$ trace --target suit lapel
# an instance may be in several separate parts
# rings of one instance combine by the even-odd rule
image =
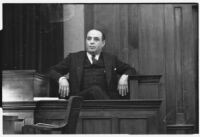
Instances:
[[[86,54],[87,53],[83,52],[78,56],[77,61],[77,73],[78,81],[79,87],[81,82],[83,70],[83,65]]]
[[[111,58],[109,58],[107,54],[102,52],[103,56],[104,62],[105,67],[106,75],[107,84],[109,85],[111,77]]]

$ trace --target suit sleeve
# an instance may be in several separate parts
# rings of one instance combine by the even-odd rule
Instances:
[[[49,77],[57,81],[58,81],[60,77],[68,73],[69,71],[70,64],[71,60],[71,54],[69,54],[65,59],[56,65],[50,68],[48,75]]]
[[[121,61],[116,57],[115,56],[116,66],[117,68],[116,69],[117,73],[121,75],[124,74],[128,75],[132,75],[136,74],[136,72],[135,68],[134,68],[127,64]]]

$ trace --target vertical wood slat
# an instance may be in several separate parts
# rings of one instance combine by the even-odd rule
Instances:
[[[24,55],[23,42],[23,36],[24,38],[23,33],[24,22],[23,18],[24,20],[23,16],[24,18],[23,13],[24,8],[23,5],[19,5],[18,9],[19,7],[19,11],[18,15],[19,13],[18,24],[18,34],[16,34],[20,37],[18,37],[19,43],[18,42],[19,52],[18,54],[20,55],[18,55],[19,57],[19,69],[23,69],[23,63],[24,65],[23,60],[23,55],[24,57],[23,53]]]
[[[15,16],[16,14],[15,19],[16,23],[15,21],[16,28],[17,27],[15,32],[16,42],[15,44],[16,48],[16,52],[15,56],[16,62],[16,68],[18,69],[22,69],[22,60],[21,60],[23,52],[22,49],[22,44],[21,42],[23,36],[22,35],[22,30],[23,30],[22,26],[22,22],[21,20],[23,19],[22,12],[22,7],[23,9],[22,5],[19,5],[15,7],[16,11]],[[22,37],[20,37],[21,35]]]
[[[139,5],[129,5],[128,8],[128,62],[131,66],[136,68],[137,71],[139,71],[139,60],[138,56],[139,54],[138,55],[139,45],[139,25],[138,21],[139,15],[138,11]]]
[[[15,52],[14,53],[13,59],[14,69],[17,69],[17,66],[19,62],[18,63],[19,55],[18,57],[19,53],[18,44],[19,37],[18,36],[20,35],[17,35],[18,31],[18,27],[19,29],[18,24],[18,18],[19,20],[18,16],[20,16],[16,13],[18,13],[18,7],[13,6],[14,17],[12,18],[14,19],[13,22],[14,27],[13,32],[14,41],[13,39],[14,44],[13,42],[13,48]]]
[[[123,45],[121,45],[121,40],[122,40],[120,36],[120,29],[121,31],[120,25],[122,21],[121,19],[120,21],[120,11],[121,13],[120,8],[120,7],[122,7],[117,4],[113,5],[112,6],[113,11],[112,9],[113,20],[111,20],[112,22],[112,37],[111,35],[112,41],[112,49],[115,49],[113,53],[115,55],[117,55],[120,60],[123,60],[123,57],[121,53],[122,51],[123,53]],[[118,51],[120,51],[120,50],[121,48],[121,52]],[[107,18],[109,18],[108,16]],[[125,33],[124,35],[126,35]],[[111,46],[110,44],[109,46]]]
[[[2,64],[3,68],[7,68],[11,66],[13,62],[12,63],[13,59],[13,50],[9,50],[12,49],[13,41],[14,40],[10,40],[13,38],[13,32],[12,34],[13,29],[12,16],[9,12],[13,10],[12,6],[6,7],[4,3],[3,8],[4,14],[9,15],[7,16],[3,16],[3,27],[2,34],[3,38],[2,36],[3,45],[2,45],[5,53],[9,53],[11,54],[7,54],[3,56],[8,60],[2,60]]]
[[[55,36],[56,38],[56,40],[55,40],[53,45],[50,45],[53,47],[51,48],[56,50],[56,54],[54,54],[58,57],[57,58],[53,57],[49,51],[52,61],[53,59],[53,62],[49,62],[47,68],[48,68],[53,65],[57,63],[58,62],[63,59],[64,55],[64,52],[60,52],[60,51],[64,51],[64,46],[56,46],[57,44],[62,45],[64,45],[64,36],[63,38],[64,30],[64,16],[63,14],[65,13],[61,12],[61,14],[60,11],[63,11],[63,5],[57,5],[57,9],[60,14],[59,15],[59,17],[61,21],[60,21],[56,23],[52,23],[52,28],[55,28],[53,33],[52,40],[53,40]],[[49,50],[52,51],[54,50]]]
[[[176,81],[175,78],[175,36],[174,23],[175,25],[174,18],[174,9],[173,5],[169,4],[168,3],[165,7],[164,12],[165,10],[165,31],[164,29],[165,35],[165,60],[166,58],[165,65],[165,78],[166,84],[165,82],[166,94],[166,115],[164,119],[166,123],[174,123],[176,119],[176,96],[174,95],[176,91],[175,90]]]
[[[178,112],[183,112],[183,102],[182,85],[182,46],[181,48],[182,42],[182,28],[183,30],[182,23],[182,8],[180,7],[175,7],[174,9],[175,25],[175,39],[176,43],[175,48],[175,63],[176,79],[176,85],[175,89],[177,98],[177,112],[180,113]]]
[[[134,99],[138,99],[139,97],[139,92],[138,94],[139,90],[139,85],[138,80],[131,80],[129,86],[130,86],[129,90],[130,88],[130,100]]]
[[[118,49],[118,55],[121,55],[121,58],[120,59],[127,63],[128,63],[129,57],[128,50],[129,52],[128,37],[129,39],[128,34],[128,5],[124,4],[122,5],[120,5],[118,9],[119,11],[119,18],[120,22],[119,26],[120,24],[119,29],[120,27],[119,32],[120,42],[119,40],[120,45],[120,49]]]
[[[192,23],[196,22],[197,24],[197,16],[195,20],[194,21],[193,14],[198,14],[192,11],[192,5],[184,5],[183,8],[183,35],[183,45],[182,57],[183,59],[182,68],[183,74],[182,72],[183,90],[182,88],[184,110],[186,118],[186,122],[194,123],[196,121],[195,119],[195,115],[197,115],[197,113],[195,113],[195,94],[196,92],[194,91],[198,91],[197,86],[197,72],[198,74],[197,67],[197,60],[198,56],[197,49],[197,44],[194,38],[197,36],[197,32],[195,33],[196,29],[197,31],[197,26],[193,26],[196,25]]]
[[[76,133],[77,134],[83,134],[83,119],[81,118],[80,117],[77,124]]]
[[[44,5],[45,10],[46,9],[43,13],[43,20],[45,21],[42,21],[42,28],[44,28],[43,33],[42,31],[43,42],[43,46],[42,44],[43,50],[44,52],[45,50],[48,51],[49,47],[50,47],[54,44],[52,41],[51,36],[52,35],[51,32],[53,33],[54,28],[52,28],[52,26],[50,22],[50,17],[51,15],[49,13],[49,6]],[[42,64],[44,64],[46,67],[48,64],[48,63],[44,57],[42,60],[43,61]],[[48,52],[45,52],[41,54],[45,55],[43,56],[48,56]],[[42,72],[44,72],[45,68],[44,69],[43,67]],[[50,59],[52,58],[50,57],[49,57]],[[53,27],[55,27],[54,25]],[[52,42],[52,45],[51,44]]]
[[[14,21],[15,14],[12,14],[15,13],[15,10],[14,5],[10,5],[8,7],[10,6],[11,7],[11,11],[12,13],[10,13],[11,18],[10,22],[11,30],[12,28],[11,32],[10,36],[11,34],[11,39],[8,40],[13,42],[11,44],[10,46],[12,50],[13,48],[12,52],[12,56],[10,68],[12,65],[14,70],[15,68],[16,70],[15,61],[15,50],[16,52],[15,44],[16,40],[15,39],[14,31],[16,30],[15,27],[15,19]]]
[[[44,11],[39,15],[41,15],[41,19],[40,23],[41,27],[40,32],[41,36],[40,34],[42,40],[41,41],[41,45],[40,45],[42,48],[41,56],[42,58],[41,59],[41,64],[40,64],[41,66],[44,65],[46,66],[47,62],[46,63],[45,58],[42,57],[42,56],[47,56],[47,52],[43,52],[45,51],[49,51],[47,49],[47,45],[48,45],[50,40],[48,38],[50,34],[49,32],[50,32],[52,28],[51,27],[49,23],[49,17],[50,15],[48,13],[48,6],[46,5],[41,5],[40,7],[41,11]],[[41,67],[41,71],[44,72],[44,68]]]
[[[36,7],[35,5],[31,5],[30,8],[30,19],[29,17],[31,28],[29,30],[30,34],[31,32],[30,36],[30,40],[29,45],[31,45],[32,51],[31,49],[32,55],[32,59],[31,59],[32,61],[30,65],[32,67],[30,68],[35,67],[37,68],[37,57],[36,59],[37,55],[36,37],[35,35],[37,31],[36,30],[36,22],[37,18],[35,13]]]
[[[32,29],[34,29],[33,25],[34,23],[33,18],[34,20],[34,16],[32,16],[32,7],[34,6],[30,5],[24,5],[24,8],[26,8],[24,15],[24,20],[26,23],[24,24],[25,30],[24,34],[30,34],[28,35],[24,35],[24,47],[25,53],[24,53],[25,55],[24,60],[25,64],[25,68],[28,69],[33,65],[30,64],[33,64],[35,62],[34,59],[35,56],[33,52],[32,54],[32,50],[35,46],[34,43],[32,39],[34,38],[33,35],[35,30]],[[30,61],[31,60],[33,61]]]
[[[94,27],[94,5],[92,4],[86,4],[84,7],[84,30],[85,28],[84,33],[85,31],[84,35],[85,33],[85,39],[87,34],[87,33],[90,29]]]
[[[164,32],[163,27],[164,23],[163,14],[163,6],[159,4],[160,5],[156,5],[150,4],[151,5],[141,4],[139,10],[140,14],[139,19],[140,24],[139,25],[139,65],[140,63],[139,69],[140,73],[145,74],[162,74],[164,70],[163,63],[164,65],[163,43],[164,39],[163,34]]]
[[[111,120],[112,124],[111,123],[112,127],[111,126],[112,129],[111,130],[112,134],[119,134],[120,133],[119,122],[119,118],[115,117],[114,116]]]
[[[41,67],[42,65],[42,52],[43,50],[42,45],[43,47],[42,38],[42,33],[41,35],[42,31],[42,27],[41,22],[38,22],[38,35],[37,39],[39,39],[36,41],[40,42],[38,44],[38,52],[39,50],[38,55],[38,61],[39,59],[38,64],[38,68],[40,68],[39,71],[42,71]],[[41,12],[38,11],[42,11],[42,7],[39,5],[37,5],[38,12],[39,20],[42,20],[42,16]]]
[[[40,24],[38,20],[40,20],[40,13],[39,15],[40,11],[39,13],[40,9],[39,11],[39,5],[36,5],[34,6],[35,10],[34,12],[35,16],[35,35],[34,35],[36,42],[35,40],[35,45],[37,46],[35,46],[37,53],[36,58],[37,62],[36,63],[36,67],[39,68],[39,72],[40,70],[40,64],[39,66],[40,62],[40,53],[39,55],[41,46],[40,43]]]
[[[28,41],[30,41],[30,37],[28,35],[24,35],[23,42],[24,58],[23,57],[24,67],[23,65],[24,69],[28,69],[28,65],[29,61],[28,63],[27,59],[28,61],[31,56],[28,51]],[[30,14],[29,15],[30,11],[29,12],[30,8],[29,5],[23,5],[24,10],[23,13],[23,19],[25,23],[23,24],[25,29],[24,28],[24,32],[22,33],[26,34],[30,34],[31,35],[30,31],[29,30],[30,27],[28,27],[28,24],[30,24],[29,20]]]
[[[120,25],[122,21],[120,19],[120,11],[119,11],[121,6],[120,6],[116,4],[112,5],[112,10],[113,20],[111,20],[112,22],[111,21],[112,25],[112,36],[111,34],[112,41],[112,49],[115,49],[113,53],[114,55],[118,55],[118,57],[121,61],[123,57],[122,54],[118,54],[121,53],[119,52],[121,48],[121,52],[124,52],[123,51],[123,45],[121,45],[120,29],[121,31]],[[111,46],[111,45],[107,45],[110,46]],[[108,16],[107,18],[109,18]]]
[[[193,36],[194,44],[193,42],[194,50],[195,59],[194,62],[194,69],[195,73],[199,74],[198,73],[198,63],[197,65],[198,59],[198,45],[197,47],[198,43],[198,28],[197,30],[198,26],[198,5],[194,4],[196,5],[192,5],[192,12],[193,28]],[[193,85],[197,88],[195,89],[194,90],[194,95],[192,96],[195,96],[195,106],[194,111],[195,111],[194,113],[196,114],[194,120],[195,118],[195,127],[194,131],[195,133],[199,133],[199,127],[198,129],[199,121],[199,95],[197,85],[198,87],[198,76],[196,75],[195,74],[194,79],[195,85]],[[189,96],[188,98],[190,98]]]

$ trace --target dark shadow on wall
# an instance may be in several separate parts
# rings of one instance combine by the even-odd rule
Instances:
[[[34,69],[40,73],[46,73],[49,67],[55,64],[63,59],[63,24],[62,19],[63,9],[61,4],[3,4],[3,30],[1,33],[3,38],[1,43],[2,47],[2,70],[15,70]]]

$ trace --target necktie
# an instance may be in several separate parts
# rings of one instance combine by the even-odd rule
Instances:
[[[95,55],[92,55],[92,61],[94,65],[97,61],[95,58]]]

